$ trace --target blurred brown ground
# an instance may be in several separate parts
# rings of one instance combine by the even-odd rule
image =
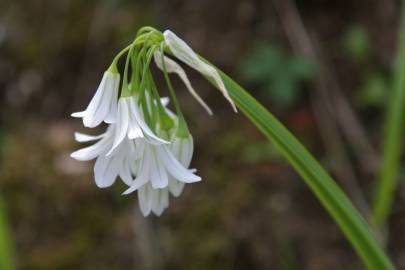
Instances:
[[[288,110],[280,110],[272,99],[265,98],[252,86],[238,77],[237,67],[256,41],[267,41],[291,52],[294,48],[286,33],[280,1],[233,1],[227,0],[151,1],[8,0],[0,2],[0,127],[1,134],[0,191],[7,204],[10,221],[16,242],[19,270],[72,269],[270,269],[274,270],[295,269],[323,270],[362,269],[358,258],[331,219],[292,169],[277,155],[250,162],[246,155],[250,144],[265,144],[265,138],[240,114],[235,115],[220,95],[197,74],[189,70],[194,85],[214,110],[215,116],[210,118],[188,94],[178,80],[173,79],[195,140],[196,150],[192,164],[203,178],[203,182],[188,187],[180,198],[171,200],[170,208],[159,218],[143,218],[138,211],[136,194],[124,198],[119,194],[126,188],[120,184],[106,190],[97,189],[93,181],[92,162],[80,163],[69,159],[69,153],[80,146],[73,141],[73,131],[83,131],[80,121],[70,118],[69,113],[83,109],[94,92],[103,72],[115,54],[129,42],[140,26],[150,25],[162,30],[171,29],[190,43],[193,48],[222,68],[259,98],[330,170],[335,157],[327,156],[311,99],[316,83],[309,84],[299,102]],[[395,50],[399,15],[399,1],[338,1],[310,0],[293,2],[310,34],[318,39],[326,63],[332,67],[335,78],[361,121],[372,146],[378,153],[382,124],[382,108],[363,110],[356,108],[352,99],[358,87],[361,71],[345,58],[342,48],[342,35],[351,25],[358,24],[366,29],[372,43],[371,64],[386,73],[390,71]],[[405,269],[405,241],[402,229],[405,224],[404,201],[405,193],[400,191],[391,220],[390,230],[395,239],[389,239],[388,249],[399,269]],[[361,188],[371,195],[374,172],[365,171],[356,163],[352,163]],[[351,194],[344,175],[334,174],[339,182]],[[349,153],[350,165],[355,154]]]

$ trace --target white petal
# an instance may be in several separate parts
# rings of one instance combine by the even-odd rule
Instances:
[[[154,165],[155,166],[151,168],[150,179],[152,186],[155,189],[160,189],[164,188],[168,186],[168,176],[165,168],[158,157],[156,151],[152,150]]]
[[[102,155],[97,158],[94,168],[94,170],[96,185],[100,188],[105,188],[110,186],[114,183],[116,178],[118,174],[118,165],[115,158],[113,157],[107,157],[103,155]]]
[[[119,173],[120,176],[124,183],[129,186],[133,183],[134,180],[132,176],[131,171],[130,163],[136,161],[131,161],[131,157],[128,152],[127,154],[123,159],[121,163],[121,167]]]
[[[161,147],[157,147],[158,155],[159,155],[162,162],[170,174],[175,178],[180,181],[187,183],[191,183],[201,181],[201,177],[198,176],[194,174],[189,170],[188,170],[181,165],[176,159],[170,151],[164,146],[159,146]]]
[[[129,166],[130,166],[130,171],[132,175],[138,175],[139,171],[139,169],[140,161],[132,161]]]
[[[127,135],[128,128],[129,124],[129,114],[128,107],[126,103],[127,102],[127,98],[120,98],[119,102],[118,103],[118,109],[117,120],[114,138],[114,142],[112,147],[110,151],[106,154],[108,155],[112,155],[111,154],[116,147],[120,144]]]
[[[77,132],[75,132],[74,135],[76,141],[79,142],[86,142],[98,140],[102,138],[106,135],[104,133],[99,135],[93,136],[94,135],[89,135]]]
[[[149,181],[150,173],[149,173],[151,162],[149,153],[146,153],[142,160],[140,165],[139,168],[139,172],[136,178],[132,183],[130,187],[123,194],[123,195],[127,195],[139,189],[139,188],[143,186]]]
[[[104,75],[98,88],[95,94],[85,111],[86,111],[85,115],[83,117],[83,122],[84,126],[89,127],[94,127],[100,124],[103,120],[105,116],[108,109],[103,106],[103,100],[105,100],[106,90],[105,88],[107,77],[104,72]]]
[[[149,185],[145,185],[147,186],[144,186],[139,189],[138,196],[139,205],[142,213],[145,217],[149,215],[151,211],[151,204],[152,204],[150,191],[152,190],[150,188],[149,190]]]
[[[129,123],[128,138],[131,139],[141,138],[145,136],[144,135],[141,128],[138,123],[137,118],[136,120],[135,114],[138,112],[134,112],[134,106],[130,105],[134,102],[136,107],[136,103],[135,98],[130,98],[132,99],[128,99],[127,106],[128,106],[129,116]]]
[[[111,96],[109,108],[108,113],[104,120],[107,123],[113,123],[116,121],[117,107],[117,103],[119,88],[120,79],[120,75],[118,74],[112,78],[109,82],[110,85],[108,86],[111,90],[109,91],[112,91],[112,96]]]
[[[151,143],[160,144],[166,144],[170,142],[168,142],[156,136],[154,133],[148,126],[144,121],[139,111],[138,106],[136,103],[136,102],[135,98],[132,98],[130,102],[131,111],[133,114],[138,124],[142,130],[144,134],[148,136],[150,140]]]
[[[160,196],[160,190],[152,189],[150,195],[151,193],[151,204],[152,212],[156,214],[157,211],[159,214],[160,206],[159,200]]]
[[[130,186],[134,180],[133,179],[131,175],[129,170],[124,169],[119,172],[119,175],[122,180],[126,185]]]
[[[208,64],[202,61],[194,51],[181,39],[175,34],[169,30],[167,30],[163,33],[164,35],[166,45],[167,44],[174,56],[196,70],[204,75],[209,77],[213,79],[218,88],[222,93],[227,100],[229,101],[235,112],[237,111],[236,107],[233,101],[230,97],[228,92],[218,72],[215,68]]]
[[[70,156],[75,159],[81,161],[87,161],[93,159],[102,154],[106,152],[111,145],[111,142],[107,139],[102,139],[93,145],[83,148],[72,153],[71,154]]]
[[[162,97],[160,100],[161,104],[165,107],[169,104],[170,100],[169,97]]]
[[[108,123],[112,123],[114,119],[116,108],[114,111],[114,103],[116,103],[117,95],[118,94],[119,80],[120,75],[118,73],[114,73],[106,71],[97,89],[95,94],[91,100],[85,111],[73,113],[72,116],[75,117],[79,117],[83,118],[83,122],[86,127],[94,127],[100,124],[103,120],[107,120]]]
[[[99,104],[99,105],[94,113],[92,121],[94,122],[93,124],[89,124],[90,127],[97,125],[102,122],[106,119],[110,111],[110,105],[112,98],[113,93],[112,89],[105,88],[104,91],[102,98]],[[86,119],[86,115],[83,119],[85,121]],[[111,120],[110,123],[112,122]]]
[[[211,109],[209,107],[197,93],[192,86],[185,72],[181,66],[171,59],[165,56],[164,57],[166,71],[170,73],[176,73],[181,79],[186,86],[186,87],[192,95],[208,113],[209,115],[213,114]],[[154,55],[154,59],[156,64],[162,71],[164,70],[160,51],[157,50]]]
[[[180,161],[185,167],[189,167],[190,164],[192,159],[194,148],[193,139],[191,135],[190,136],[187,140],[187,141],[184,145],[183,153],[182,156],[182,160]]]
[[[153,190],[152,197],[152,210],[155,215],[160,216],[163,212],[168,206],[169,205],[169,201],[168,190],[166,189],[161,189],[157,190]]]
[[[171,142],[170,147],[170,149],[174,156],[179,162],[183,164],[180,159],[181,147],[181,140],[175,137]]]
[[[190,137],[184,138],[176,138],[172,141],[171,146],[171,150],[176,159],[185,167],[188,168],[190,164],[192,158],[193,150],[193,139],[191,135],[188,136]]]
[[[86,111],[82,111],[80,112],[75,112],[70,115],[73,117],[80,118],[84,117],[84,116],[86,113]]]
[[[169,182],[169,189],[173,196],[178,197],[182,192],[184,188],[185,184],[185,183],[179,181],[174,179],[171,179]]]
[[[139,127],[138,125],[133,122],[129,124],[128,138],[131,139],[142,138],[144,136],[142,131]]]
[[[137,139],[131,141],[132,143],[131,148],[133,159],[136,160],[141,159],[144,155],[145,149],[147,145],[147,143],[145,139]]]

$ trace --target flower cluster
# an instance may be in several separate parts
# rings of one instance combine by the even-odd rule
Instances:
[[[117,55],[105,73],[94,96],[85,111],[73,113],[72,116],[82,118],[85,127],[93,128],[104,122],[109,125],[104,133],[97,136],[75,133],[75,140],[82,143],[93,142],[95,143],[72,153],[71,157],[77,160],[84,161],[95,159],[94,172],[96,185],[101,188],[110,187],[118,177],[128,186],[125,195],[137,191],[140,208],[144,216],[153,213],[160,216],[169,204],[169,194],[178,197],[186,184],[201,181],[195,170],[189,168],[193,153],[193,140],[173,89],[168,73],[176,73],[189,91],[210,115],[211,110],[195,91],[182,67],[172,59],[177,59],[198,71],[213,83],[237,111],[217,70],[203,60],[182,40],[169,30],[162,33],[151,27],[144,27],[139,30],[134,41]],[[160,98],[149,66],[153,57],[157,67],[163,71],[175,112],[168,109],[169,98]],[[118,70],[118,62],[126,54],[125,65],[122,78]]]

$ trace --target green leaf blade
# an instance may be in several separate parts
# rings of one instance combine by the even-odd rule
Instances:
[[[293,167],[296,170],[339,226],[367,267],[372,270],[388,270],[395,269],[393,265],[384,252],[375,238],[370,228],[354,207],[348,198],[335,182],[316,160],[280,122],[246,91],[221,71],[220,73],[222,77],[231,97],[240,109],[262,132],[280,151]]]
[[[393,91],[391,94],[386,117],[386,127],[383,145],[383,155],[381,168],[378,180],[376,185],[374,206],[373,213],[373,221],[376,226],[384,226],[390,214],[399,179],[400,162],[401,152],[403,143],[405,104],[405,77],[404,73],[405,67],[405,2],[402,7],[401,23],[399,37],[399,42],[396,67],[394,71],[393,80]]]

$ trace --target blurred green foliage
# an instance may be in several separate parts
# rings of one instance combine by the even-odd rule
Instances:
[[[370,49],[369,45],[370,43],[369,38],[365,30],[358,26],[352,26],[346,33],[344,37],[344,46],[350,58],[354,60],[357,63],[364,63],[370,55]]]
[[[246,143],[246,136],[239,130],[231,130],[222,136],[221,145],[222,146],[221,150],[224,153],[231,154],[236,152],[240,152],[240,157],[242,162],[252,164],[256,164],[261,162],[265,162],[271,160],[276,160],[284,162],[279,152],[274,147],[272,144],[266,141],[262,141],[252,140],[248,143]]]
[[[301,83],[313,79],[316,73],[315,65],[308,59],[302,56],[292,55],[285,52],[283,50],[268,44],[263,43],[257,45],[246,57],[241,63],[240,72],[244,78],[253,83],[259,85],[259,89],[282,108],[286,109],[295,103],[300,98]]]
[[[387,97],[387,91],[388,87],[386,78],[380,73],[376,72],[368,75],[368,76],[365,80],[360,87],[360,91],[358,92],[357,99],[360,105],[364,107],[382,107],[386,103]]]
[[[343,47],[348,57],[360,71],[362,80],[360,84],[359,91],[357,92],[356,99],[359,105],[364,108],[373,107],[383,107],[387,100],[387,92],[388,86],[387,80],[380,70],[372,62],[372,49],[370,39],[367,31],[360,26],[354,25],[348,29],[343,38]]]

